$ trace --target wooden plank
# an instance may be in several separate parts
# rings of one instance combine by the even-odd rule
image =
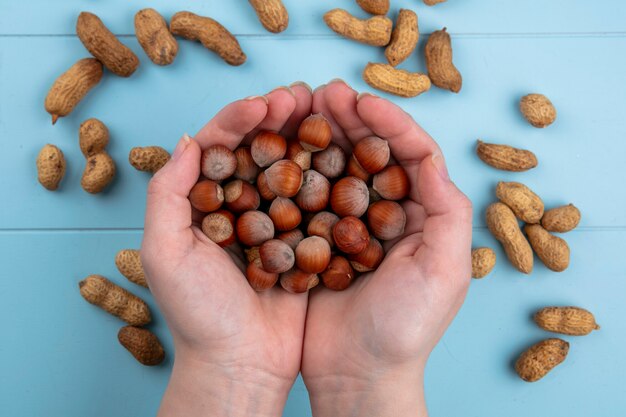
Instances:
[[[390,16],[394,16],[400,8],[411,8],[419,14],[421,30],[425,33],[447,26],[452,33],[571,33],[590,32],[599,33],[622,32],[626,31],[626,4],[618,0],[602,0],[594,2],[574,2],[566,0],[509,2],[498,0],[468,1],[452,1],[429,8],[418,0],[393,0]],[[45,35],[74,34],[75,21],[80,11],[90,11],[98,14],[112,31],[119,34],[134,34],[133,16],[141,8],[152,7],[158,10],[169,19],[176,11],[187,10],[213,17],[237,34],[275,36],[264,30],[247,1],[193,0],[182,0],[175,2],[160,0],[137,2],[114,0],[87,3],[81,0],[50,1],[46,0],[0,1],[0,35]],[[346,2],[342,4],[329,0],[308,1],[284,0],[290,14],[290,26],[281,36],[297,36],[309,34],[324,35],[333,34],[323,23],[322,17],[325,12],[336,7],[343,7],[361,18],[369,17],[353,2]]]

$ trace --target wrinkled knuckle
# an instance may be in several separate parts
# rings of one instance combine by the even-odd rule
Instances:
[[[148,196],[152,196],[161,194],[163,192],[164,188],[163,182],[160,178],[159,174],[157,172],[152,178],[149,182],[147,189],[147,192]]]

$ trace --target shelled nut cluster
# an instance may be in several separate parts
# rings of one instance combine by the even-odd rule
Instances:
[[[189,199],[194,209],[206,214],[202,222],[202,231],[214,242],[223,247],[238,243],[244,248],[248,263],[245,276],[256,291],[267,290],[279,282],[284,289],[293,293],[304,293],[321,282],[332,290],[345,290],[357,274],[375,270],[386,256],[381,242],[398,238],[405,232],[406,214],[400,203],[409,194],[409,180],[403,168],[390,163],[391,155],[387,140],[373,136],[366,137],[356,143],[350,156],[340,147],[332,142],[332,127],[322,114],[313,114],[305,119],[300,126],[296,138],[288,139],[275,132],[261,131],[252,140],[249,146],[241,146],[233,151],[223,145],[215,145],[203,150],[201,169],[203,176],[190,192]]]

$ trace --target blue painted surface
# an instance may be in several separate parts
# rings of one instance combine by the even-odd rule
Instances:
[[[427,369],[427,398],[432,416],[613,416],[626,414],[626,361],[622,351],[624,346],[626,217],[625,166],[626,42],[626,3],[620,1],[576,2],[561,0],[548,2],[454,1],[428,9],[417,1],[392,1],[392,8],[410,7],[418,11],[424,33],[446,25],[454,36],[455,62],[464,75],[464,88],[459,96],[435,89],[413,100],[395,99],[442,144],[453,178],[475,203],[475,245],[494,246],[501,261],[489,277],[473,283],[465,306],[432,356]],[[5,193],[0,204],[0,294],[4,295],[0,308],[0,416],[153,416],[166,385],[171,363],[155,368],[140,367],[116,342],[120,322],[82,301],[75,284],[86,275],[99,272],[144,297],[155,308],[150,293],[125,281],[115,269],[114,256],[118,249],[140,245],[147,176],[126,164],[128,152],[132,146],[159,144],[171,150],[183,132],[194,133],[227,102],[301,79],[315,86],[340,76],[358,90],[368,89],[359,75],[366,62],[384,60],[382,50],[337,38],[321,22],[321,15],[336,4],[328,0],[309,2],[285,1],[291,12],[291,26],[284,35],[266,34],[245,1],[159,1],[135,3],[118,0],[89,2],[89,6],[140,56],[142,66],[129,80],[108,74],[73,114],[52,127],[42,105],[46,92],[55,77],[88,52],[72,34],[76,16],[86,5],[85,1],[0,0],[0,188]],[[557,275],[539,266],[530,278],[517,273],[504,261],[504,254],[484,229],[483,210],[492,200],[496,181],[522,180],[542,196],[548,206],[573,202],[584,212],[580,229],[564,236],[572,248],[572,264],[566,272]],[[152,65],[131,36],[133,12],[149,4],[168,16],[182,8],[213,16],[237,33],[249,59],[243,67],[231,68],[197,44],[181,41],[181,52],[172,66],[163,68]],[[535,308],[554,304],[576,304],[594,311],[603,329],[587,337],[567,338],[573,344],[567,361],[538,384],[524,384],[512,372],[511,362],[522,349],[546,336],[529,319]],[[77,126],[88,117],[98,117],[111,128],[110,151],[118,164],[118,177],[110,190],[99,196],[88,195],[78,187],[84,162],[77,145]],[[507,143],[534,150],[540,161],[539,168],[523,174],[502,173],[485,166],[473,154],[475,139]],[[68,172],[59,192],[49,193],[37,184],[34,162],[37,152],[45,142],[61,146],[68,161]],[[547,94],[559,109],[558,121],[545,130],[534,129],[522,119],[515,106],[520,96],[533,90]],[[306,392],[299,380],[290,397],[284,416],[310,416]],[[171,353],[171,340],[158,312],[152,328],[163,340]],[[424,70],[421,53],[402,65],[405,69]],[[357,6],[345,5],[359,15]]]

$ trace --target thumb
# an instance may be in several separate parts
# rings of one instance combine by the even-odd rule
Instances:
[[[187,230],[191,234],[192,214],[191,204],[188,199],[189,192],[196,183],[200,173],[200,165],[201,151],[198,143],[185,134],[176,147],[170,160],[153,177],[148,186],[144,236],[144,245],[149,250],[151,244],[159,245],[158,241],[170,243],[175,240],[181,238],[183,232]]]

